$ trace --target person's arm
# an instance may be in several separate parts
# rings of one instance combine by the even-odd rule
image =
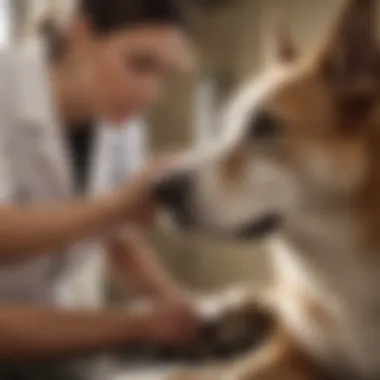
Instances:
[[[30,359],[49,358],[101,349],[105,349],[127,342],[133,343],[142,339],[141,333],[144,321],[134,316],[128,316],[125,312],[115,311],[100,312],[72,311],[63,311],[50,309],[34,308],[27,306],[0,305],[0,359]]]
[[[137,311],[69,311],[28,306],[4,305],[0,306],[0,360],[21,360],[49,359],[107,350],[135,344],[172,345],[182,344],[196,335],[197,327],[189,317],[181,311],[170,306]]]
[[[0,205],[0,264],[28,259],[35,256],[40,255],[49,251],[64,248],[88,238],[97,237],[103,233],[107,234],[122,227],[126,222],[150,223],[153,219],[155,206],[151,191],[155,178],[166,165],[167,160],[157,160],[139,171],[137,175],[119,189],[102,197],[90,199],[84,199],[55,205],[51,204],[26,205],[4,204]]]
[[[119,236],[108,242],[106,249],[109,261],[110,271],[119,286],[136,291],[136,292],[165,300],[173,299],[179,297],[182,291],[176,280],[166,271],[153,252],[136,230],[129,228],[123,235]]]
[[[12,204],[0,206],[0,264],[28,259],[36,255],[66,247],[83,239],[91,237],[121,223],[123,216],[116,197],[109,196],[103,198],[73,201],[56,205],[36,205],[27,206]]]

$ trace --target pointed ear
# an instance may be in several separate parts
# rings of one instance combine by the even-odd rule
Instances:
[[[352,101],[356,97],[361,98],[361,104],[365,106],[363,99],[371,100],[371,96],[374,96],[378,86],[379,72],[379,57],[377,45],[376,30],[376,6],[377,0],[346,0],[346,4],[331,33],[326,43],[321,50],[319,60],[320,68],[325,79],[334,91],[336,93],[346,97]]]
[[[282,63],[289,63],[297,58],[297,50],[292,40],[288,26],[279,16],[277,13],[272,12],[271,14],[266,17],[263,33],[263,37],[264,63],[267,65]]]

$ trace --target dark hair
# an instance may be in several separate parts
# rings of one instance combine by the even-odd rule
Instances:
[[[81,0],[80,3],[79,11],[87,16],[92,24],[96,32],[103,33],[110,32],[118,28],[131,27],[143,24],[168,24],[183,25],[184,22],[182,13],[178,1],[174,0]]]
[[[172,25],[184,27],[186,23],[183,15],[181,6],[177,0],[77,0],[77,11],[88,19],[95,33],[101,35],[113,32],[123,28],[134,27],[142,25]],[[64,36],[55,23],[54,19],[48,17],[40,24],[39,31],[46,40],[50,49],[49,53],[52,59],[57,59],[61,57],[65,50],[66,45]]]

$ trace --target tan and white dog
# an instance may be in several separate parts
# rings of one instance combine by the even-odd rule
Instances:
[[[157,190],[158,195],[184,229],[226,238],[251,239],[266,237],[270,245],[273,260],[275,279],[271,300],[276,318],[277,327],[268,342],[252,355],[214,373],[184,373],[178,378],[243,380],[354,379],[380,379],[380,76],[376,30],[376,0],[347,0],[344,8],[326,39],[310,54],[300,57],[282,31],[276,38],[275,58],[262,74],[239,92],[228,112],[225,139],[196,163],[162,181]]]

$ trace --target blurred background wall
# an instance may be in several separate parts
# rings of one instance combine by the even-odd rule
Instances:
[[[193,144],[201,144],[206,139],[212,139],[218,131],[218,125],[212,122],[215,113],[234,88],[240,83],[250,79],[260,67],[261,59],[263,21],[266,13],[272,9],[279,9],[288,21],[295,39],[301,47],[306,47],[323,31],[341,0],[185,0],[191,22],[194,41],[199,54],[200,62],[199,69],[172,77],[165,96],[149,116],[149,133],[152,152],[168,148],[187,147]],[[258,246],[237,246],[167,235],[157,232],[151,236],[152,241],[169,267],[174,271],[178,278],[197,288],[206,290],[220,287],[232,283],[246,281],[266,281],[269,276],[264,250]],[[70,0],[0,0],[0,24],[4,26],[0,39],[16,43],[22,36],[28,19],[50,6],[56,12],[64,12],[65,7]]]
[[[307,48],[310,44],[325,28],[341,0],[224,0],[204,1],[200,0],[192,2],[198,4],[193,13],[193,28],[196,45],[200,52],[201,70],[189,78],[178,79],[168,93],[165,100],[160,106],[161,111],[156,114],[152,126],[153,144],[154,148],[201,143],[204,138],[213,138],[213,133],[217,133],[218,125],[209,125],[208,120],[213,119],[207,113],[207,107],[198,106],[206,103],[209,108],[214,105],[223,107],[223,102],[235,87],[248,80],[260,69],[262,61],[263,40],[262,35],[264,21],[271,10],[279,10],[288,22],[295,39],[302,48]],[[161,252],[167,256],[179,277],[201,289],[212,289],[238,282],[252,281],[257,282],[267,281],[270,277],[264,249],[259,246],[236,246],[224,243],[198,240],[184,243],[184,239],[166,239],[161,237],[160,242]]]

